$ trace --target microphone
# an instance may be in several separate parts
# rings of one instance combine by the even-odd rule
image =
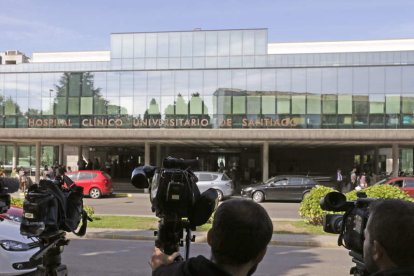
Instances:
[[[5,193],[13,193],[18,191],[19,187],[19,180],[15,178],[5,177],[0,177],[0,191],[4,192]]]

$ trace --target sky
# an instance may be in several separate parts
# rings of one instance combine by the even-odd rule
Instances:
[[[185,31],[200,28],[205,30],[226,29],[268,28],[268,42],[290,42],[387,39],[398,38],[414,38],[414,0],[254,0],[135,0],[0,0],[0,51],[19,50],[29,56],[34,52],[77,51],[110,50],[110,33],[129,32],[175,31]]]

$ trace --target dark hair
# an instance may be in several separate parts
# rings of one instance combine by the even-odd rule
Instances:
[[[413,248],[414,240],[414,203],[402,200],[394,199],[387,199],[373,202],[370,207],[370,222],[367,228],[371,241],[377,240],[386,251],[389,258],[399,267],[406,266],[412,266],[414,262],[414,252]]]
[[[212,257],[220,264],[225,264],[236,265],[243,264],[257,257],[267,246],[271,239],[273,231],[273,225],[271,220],[265,209],[260,205],[250,200],[236,199],[231,199],[221,204],[215,213],[211,233],[212,237],[211,242]]]

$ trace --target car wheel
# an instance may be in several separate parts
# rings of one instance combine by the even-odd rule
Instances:
[[[264,196],[263,192],[259,191],[258,191],[254,193],[252,197],[253,201],[257,202],[258,203],[263,201],[264,200]]]
[[[216,190],[218,195],[218,201],[222,201],[223,199],[223,192],[219,190]]]
[[[303,193],[302,197],[302,201],[307,197],[308,197],[310,193],[311,192],[307,191]]]
[[[89,195],[90,197],[96,199],[101,197],[101,191],[97,188],[92,188],[91,190],[90,188]]]

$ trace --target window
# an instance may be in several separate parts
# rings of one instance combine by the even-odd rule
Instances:
[[[404,187],[407,187],[414,188],[414,180],[407,179],[406,181],[405,179]]]

